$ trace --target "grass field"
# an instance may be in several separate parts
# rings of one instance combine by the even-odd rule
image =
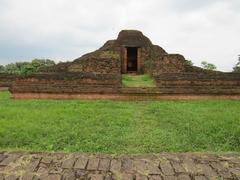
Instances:
[[[156,85],[154,80],[151,76],[146,74],[142,75],[133,75],[125,74],[123,75],[122,76],[122,83],[124,87],[156,87]]]
[[[161,101],[131,102],[109,101],[53,100],[11,100],[9,92],[0,92],[0,150],[24,150],[39,151],[94,152],[119,154],[132,153],[156,153],[164,151],[176,152],[197,151],[203,151],[220,152],[233,151],[240,152],[240,101],[226,100],[217,100]]]

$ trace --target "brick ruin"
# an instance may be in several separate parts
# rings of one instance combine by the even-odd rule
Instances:
[[[18,76],[10,74],[6,74],[0,73],[0,90],[7,90],[10,86],[11,88],[11,86],[15,81]]]
[[[10,90],[14,98],[71,98],[94,99],[147,99],[151,98],[155,99],[159,99],[170,96],[173,97],[177,96],[182,97],[196,96],[200,97],[205,96],[220,96],[240,98],[240,74],[236,73],[227,73],[205,70],[199,67],[189,65],[183,56],[179,54],[168,54],[164,49],[157,45],[153,45],[151,41],[139,31],[133,30],[124,30],[119,33],[117,39],[107,41],[100,49],[82,56],[72,62],[61,63],[48,69],[43,69],[40,73],[27,76],[18,76],[11,85]],[[149,74],[156,79],[157,87],[153,88],[130,88],[122,87],[121,79],[121,75],[126,73]]]
[[[153,75],[157,75],[161,73],[191,72],[195,71],[202,72],[206,71],[202,69],[197,67],[192,67],[187,64],[187,62],[183,56],[179,54],[168,54],[164,49],[157,45],[153,45],[151,41],[139,31],[133,30],[124,30],[119,33],[117,40],[110,40],[105,43],[101,48],[95,51],[85,55],[77,59],[72,62],[64,63],[59,64],[52,68],[43,70],[46,72],[83,72],[99,74],[118,74],[129,73],[134,72],[140,74],[148,73]]]

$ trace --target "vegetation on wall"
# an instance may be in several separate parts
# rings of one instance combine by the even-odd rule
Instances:
[[[201,62],[201,66],[203,69],[210,70],[216,70],[217,68],[214,64],[210,63],[207,62],[207,61],[203,61]]]
[[[100,59],[101,58],[108,58],[119,59],[120,58],[119,54],[113,51],[100,51],[98,55]]]
[[[45,59],[35,59],[30,62],[19,62],[8,64],[4,66],[1,65],[0,68],[0,73],[4,73],[13,74],[23,75],[32,74],[38,72],[43,68],[48,67],[55,65],[55,62],[53,60]]]
[[[193,66],[194,64],[191,60],[187,60],[184,62],[188,65]]]

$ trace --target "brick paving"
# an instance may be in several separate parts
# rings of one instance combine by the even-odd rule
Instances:
[[[51,180],[120,180],[182,180],[233,179],[240,179],[240,154],[217,154],[183,153],[167,153],[127,156],[114,156],[101,154],[97,155],[90,154],[68,153],[41,153],[19,152],[10,153],[6,152],[0,152],[0,180],[38,180],[42,179]]]

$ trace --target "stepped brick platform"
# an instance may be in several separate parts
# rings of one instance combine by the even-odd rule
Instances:
[[[82,179],[91,180],[163,180],[196,180],[219,179],[240,179],[240,154],[211,154],[189,153],[168,153],[128,156],[116,156],[104,155],[82,154],[74,153],[70,154],[64,153],[28,153],[18,152],[14,153],[0,152],[0,180],[35,180],[39,179],[48,180],[78,180]]]
[[[154,76],[157,86],[152,88],[130,88],[122,87],[121,78],[121,74],[104,74],[82,73],[50,73],[38,74],[21,77],[18,77],[10,89],[14,98],[19,99],[95,99],[129,100],[147,100],[170,99],[240,99],[240,75],[237,73],[212,73],[208,74],[200,73],[165,73]]]
[[[216,99],[216,96],[227,97],[234,99],[240,96],[240,73],[228,73],[203,69],[199,67],[193,66],[180,54],[170,54],[158,45],[154,45],[142,32],[135,30],[122,30],[116,39],[107,41],[102,47],[95,51],[84,55],[70,62],[60,63],[54,66],[42,69],[37,74],[29,75],[25,75],[17,76],[4,74],[0,74],[0,87],[8,87],[14,98],[37,98],[68,99],[76,98],[85,99],[109,99],[128,100],[137,99],[141,100],[162,99],[166,99],[166,95],[171,96],[170,99],[188,99],[186,96],[196,99],[201,99],[210,96]],[[133,74],[148,74],[154,78],[156,82],[156,89],[147,88],[143,89],[127,89],[122,86],[122,74]]]

